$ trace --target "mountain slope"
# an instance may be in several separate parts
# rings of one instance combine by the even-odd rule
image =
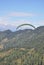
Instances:
[[[9,31],[11,30],[5,30],[7,31],[0,32],[0,45],[3,45],[3,49],[16,48],[34,48],[38,50],[39,49],[40,51],[40,49],[44,50],[44,26],[41,26],[33,30],[31,29],[20,30],[15,32]]]

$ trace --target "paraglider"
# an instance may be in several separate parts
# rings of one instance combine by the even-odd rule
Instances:
[[[19,25],[16,29],[18,29],[23,26],[27,25],[33,27],[35,30],[35,26],[34,26],[31,24],[23,24]]]

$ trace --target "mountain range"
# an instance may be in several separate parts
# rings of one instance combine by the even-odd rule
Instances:
[[[10,30],[0,31],[0,50],[6,50],[12,48],[30,48],[28,49],[33,48],[37,49],[35,50],[41,51],[41,49],[43,53],[44,51],[44,26],[39,26],[41,27],[37,27],[37,28],[33,30],[34,29],[28,29],[20,30],[13,32]],[[39,49],[40,50],[38,50],[38,49]]]

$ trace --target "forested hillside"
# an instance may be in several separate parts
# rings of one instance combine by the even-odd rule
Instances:
[[[9,30],[4,31],[0,31],[0,65],[44,65],[44,26],[41,26],[33,30],[31,29],[26,29],[13,32]]]

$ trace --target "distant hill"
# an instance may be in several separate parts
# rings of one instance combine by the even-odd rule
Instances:
[[[30,48],[28,49],[32,48],[36,48],[35,49],[39,51],[41,50],[44,51],[44,26],[41,26],[33,30],[31,29],[26,29],[13,32],[9,30],[1,31],[0,32],[0,45],[3,45],[3,49],[6,49],[4,50],[11,48]],[[40,50],[38,50],[38,49],[39,49]]]

